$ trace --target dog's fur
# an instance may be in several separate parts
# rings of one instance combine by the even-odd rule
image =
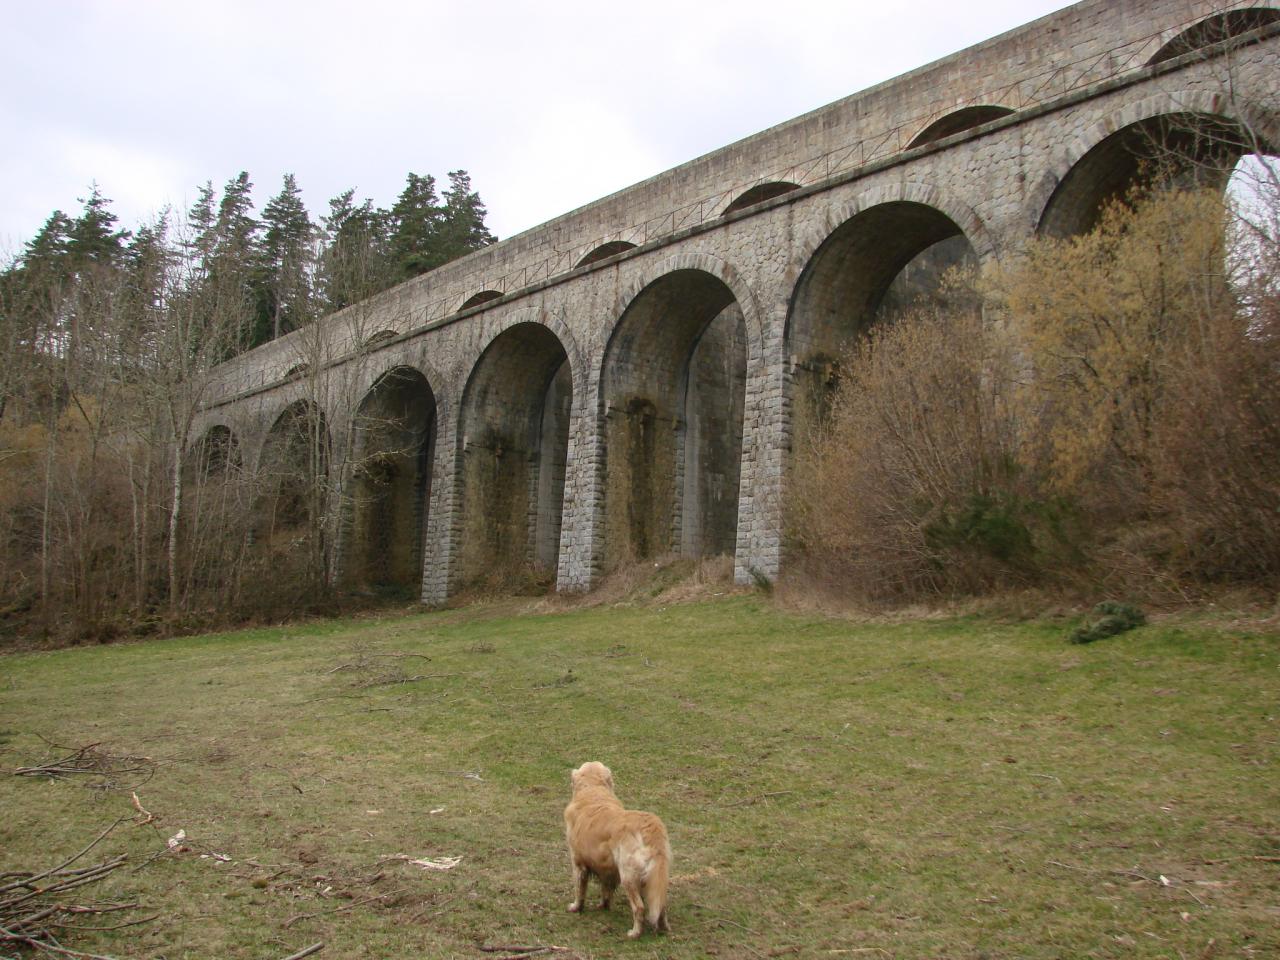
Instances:
[[[589,877],[595,875],[602,886],[601,908],[607,910],[614,890],[621,884],[632,910],[633,925],[627,936],[633,939],[642,935],[645,918],[655,930],[667,931],[667,892],[672,856],[665,826],[655,814],[625,810],[613,792],[613,779],[609,767],[591,760],[570,773],[574,796],[564,812],[566,834],[572,865],[576,896],[568,908],[571,913],[583,910]]]

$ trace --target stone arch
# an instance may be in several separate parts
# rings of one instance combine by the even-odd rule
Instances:
[[[1269,7],[1249,7],[1215,14],[1178,32],[1164,43],[1147,62],[1152,65],[1167,61],[1182,55],[1232,39],[1280,21],[1280,10]]]
[[[939,276],[952,265],[974,265],[996,257],[994,243],[973,210],[947,201],[935,190],[922,184],[903,184],[871,191],[832,211],[806,237],[788,275],[796,279],[787,305],[785,339],[790,379],[792,436],[800,435],[825,414],[838,376],[838,359],[845,346],[878,319],[924,300],[936,302]]]
[[[603,560],[606,567],[673,552],[695,557],[736,551],[747,371],[761,357],[759,313],[749,289],[728,265],[711,257],[687,254],[668,258],[635,282],[620,299],[621,310],[602,354],[597,397],[603,424]]]
[[[363,394],[355,410],[352,426],[354,439],[349,480],[341,507],[348,525],[343,551],[343,576],[348,586],[360,590],[395,591],[413,596],[421,586],[423,541],[430,505],[438,419],[436,396],[426,375],[411,365],[397,365],[383,371]]]
[[[255,474],[258,490],[254,512],[253,537],[258,544],[285,565],[281,569],[286,575],[314,567],[319,551],[313,554],[327,504],[331,446],[331,438],[327,418],[318,404],[306,399],[298,399],[287,405],[276,417],[266,435],[259,456]],[[311,569],[312,575],[323,575],[319,570]]]
[[[466,299],[458,308],[459,312],[489,302],[499,299],[504,295],[499,291],[490,289],[486,289],[474,294]]]
[[[930,123],[909,142],[907,150],[932,143],[958,133],[1013,114],[1013,109],[999,105],[980,104],[963,107],[946,114]]]
[[[636,244],[623,240],[615,240],[598,245],[587,253],[575,264],[575,268],[584,266],[601,261],[636,247]]]
[[[1127,105],[1079,134],[1055,158],[1028,197],[1025,220],[1044,235],[1064,236],[1089,230],[1096,221],[1099,209],[1106,201],[1123,195],[1129,186],[1143,179],[1144,154],[1162,153],[1165,160],[1187,149],[1200,167],[1215,154],[1196,155],[1202,149],[1220,151],[1214,163],[1221,167],[1221,185],[1238,156],[1278,141],[1276,123],[1253,104],[1210,91],[1192,90],[1154,95]],[[1161,167],[1161,173],[1182,179],[1178,170]]]
[[[460,579],[464,582],[521,579],[553,579],[558,564],[571,415],[577,371],[582,370],[575,345],[559,321],[546,322],[533,311],[524,311],[510,316],[488,335],[462,389],[458,425],[458,480],[461,509]]]
[[[240,472],[244,466],[242,445],[240,439],[231,426],[225,423],[213,423],[190,445],[186,457],[190,479],[201,484],[210,481],[224,478],[231,474]]]
[[[687,252],[667,257],[643,270],[638,277],[622,288],[615,299],[613,314],[615,318],[607,332],[605,353],[608,348],[607,343],[615,336],[624,313],[644,289],[665,275],[682,270],[700,271],[709,274],[722,282],[731,292],[746,319],[748,361],[755,364],[762,355],[765,337],[764,316],[752,286],[729,262],[707,254]]]
[[[799,184],[787,181],[769,181],[752,186],[740,194],[726,206],[721,215],[727,216],[738,211],[799,189]]]

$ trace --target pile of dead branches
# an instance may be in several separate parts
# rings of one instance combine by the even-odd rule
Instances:
[[[137,775],[143,783],[153,775],[157,763],[150,757],[126,755],[113,755],[101,749],[101,741],[75,748],[49,743],[59,753],[37,764],[15,768],[13,774],[20,776],[61,778],[77,775],[101,776],[107,778]]]
[[[63,945],[61,940],[78,932],[121,929],[155,920],[155,916],[103,924],[97,918],[107,915],[118,915],[138,908],[138,903],[103,900],[81,900],[78,891],[102,880],[126,863],[126,856],[122,854],[89,866],[73,866],[98,845],[116,826],[125,821],[121,820],[111,825],[81,851],[53,867],[39,872],[12,871],[0,873],[0,949],[25,947],[49,956],[89,958],[101,959],[100,955],[76,951]]]

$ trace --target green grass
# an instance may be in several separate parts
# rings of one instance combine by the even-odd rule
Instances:
[[[1005,625],[974,618],[871,625],[781,612],[759,597],[507,617],[500,610],[440,613],[11,656],[0,661],[0,871],[51,865],[131,808],[137,776],[34,780],[7,771],[51,756],[47,740],[155,758],[155,775],[135,789],[158,825],[121,825],[91,857],[126,850],[132,862],[95,895],[138,899],[158,920],[124,930],[83,935],[72,946],[123,957],[278,958],[323,939],[323,957],[485,957],[481,944],[561,945],[581,957],[1187,958],[1280,956],[1280,647],[1275,636],[1197,625],[1153,625],[1085,647],[1069,645],[1067,625]],[[669,936],[626,942],[627,909],[568,915],[571,892],[561,824],[570,767],[590,758],[611,765],[624,803],[663,816],[676,853]],[[462,856],[448,873],[381,858]],[[181,827],[193,851],[150,859]]]

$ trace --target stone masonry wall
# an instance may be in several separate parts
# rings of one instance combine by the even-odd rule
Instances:
[[[402,365],[421,372],[435,400],[437,433],[423,546],[423,600],[438,603],[460,583],[465,473],[459,407],[482,353],[505,331],[527,322],[544,326],[563,346],[571,386],[558,571],[560,589],[585,589],[600,574],[608,556],[609,517],[619,515],[608,459],[623,456],[609,440],[619,335],[637,358],[662,352],[663,317],[690,316],[677,297],[654,308],[652,322],[619,324],[636,303],[653,305],[662,290],[725,291],[741,313],[746,365],[742,400],[735,569],[739,580],[777,575],[783,564],[781,526],[783,486],[793,427],[793,384],[806,340],[841,341],[864,319],[841,293],[855,272],[861,288],[886,287],[899,267],[947,233],[966,238],[980,263],[1013,257],[1051,204],[1095,203],[1084,188],[1054,194],[1089,151],[1127,125],[1166,115],[1198,111],[1249,122],[1278,141],[1280,41],[1268,27],[1257,42],[1221,56],[1188,55],[1154,67],[1144,66],[1153,53],[1182,30],[1213,12],[1245,6],[1176,0],[1090,0],[717,151],[428,274],[326,320],[318,331],[295,333],[226,364],[200,428],[229,427],[254,463],[270,427],[292,401],[310,398],[323,409],[339,450],[349,441],[352,414],[382,372]],[[981,103],[1008,106],[1013,114],[922,147],[902,150],[921,129],[953,109]],[[793,182],[800,188],[727,216],[719,215],[740,192],[771,179]],[[638,245],[599,262],[575,268],[582,255],[613,238]],[[484,289],[503,296],[459,313],[461,303]],[[671,394],[665,417],[689,408],[685,397]],[[353,344],[389,332],[365,353],[352,353]],[[719,421],[736,421],[738,410],[701,411]],[[309,372],[288,380],[282,375],[304,361]],[[675,273],[692,281],[683,288],[669,279]],[[545,392],[529,401],[547,407]]]

